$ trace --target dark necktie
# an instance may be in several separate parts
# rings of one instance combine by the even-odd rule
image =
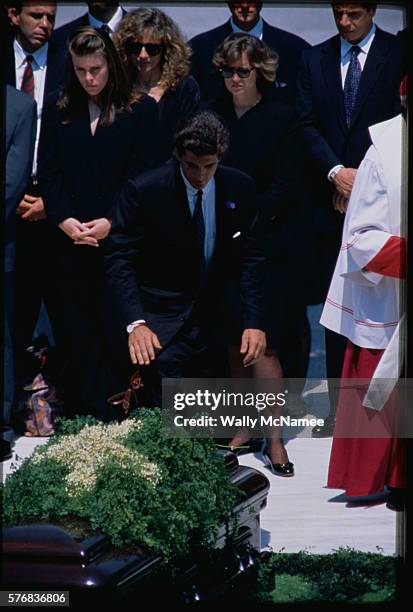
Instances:
[[[205,225],[202,207],[202,199],[203,191],[199,190],[197,193],[197,197],[194,211],[193,218],[195,233],[196,240],[199,248],[202,262],[204,267],[205,265],[204,245],[205,239]]]
[[[344,89],[344,99],[346,119],[347,126],[350,126],[355,105],[359,85],[362,72],[358,56],[361,50],[359,46],[355,45],[350,49],[351,57],[345,80]]]
[[[106,24],[103,24],[100,28],[100,32],[110,37],[112,32],[111,28]]]
[[[26,55],[26,65],[23,76],[20,90],[34,98],[34,78],[32,64],[34,58],[30,55]]]

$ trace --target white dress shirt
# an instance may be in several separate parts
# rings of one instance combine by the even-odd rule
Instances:
[[[207,267],[212,258],[215,246],[216,230],[215,194],[215,179],[213,177],[202,190],[202,206],[205,228],[204,253],[205,260]],[[185,186],[190,210],[192,217],[194,214],[197,197],[199,189],[192,186],[185,176],[181,168],[181,173]]]
[[[33,162],[32,171],[32,175],[35,176],[37,171],[37,157],[42,113],[44,98],[44,92],[47,69],[47,65],[48,43],[46,43],[39,49],[33,53],[29,53],[24,50],[15,38],[13,45],[14,49],[15,63],[16,89],[21,89],[23,77],[27,63],[26,58],[30,54],[33,58],[32,66],[34,81],[34,97],[37,104],[37,129]]]
[[[123,12],[121,7],[119,6],[110,21],[106,23],[99,20],[94,17],[89,12],[88,14],[89,24],[93,27],[97,29],[101,28],[104,25],[108,26],[113,34],[121,21],[122,21],[123,17]]]
[[[259,20],[255,26],[250,30],[249,31],[243,30],[237,26],[232,16],[230,21],[233,32],[239,33],[248,34],[262,40],[263,34],[263,25],[264,25],[262,17],[259,18]]]
[[[363,40],[357,44],[361,51],[358,55],[358,59],[362,70],[363,71],[369,50],[374,39],[376,31],[376,25],[373,24],[372,28]],[[341,72],[343,89],[351,57],[351,48],[356,45],[350,43],[341,37]]]

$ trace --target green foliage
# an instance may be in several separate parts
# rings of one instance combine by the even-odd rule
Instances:
[[[60,420],[58,434],[22,464],[20,469],[7,478],[4,488],[4,518],[7,526],[40,520],[52,521],[64,517],[86,519],[92,530],[98,530],[109,536],[114,545],[120,546],[132,544],[160,553],[166,561],[181,557],[192,550],[206,548],[214,542],[219,527],[224,523],[235,523],[231,514],[237,490],[230,481],[222,459],[217,453],[213,441],[208,439],[168,438],[163,431],[160,410],[142,409],[132,415],[143,423],[140,429],[132,429],[122,441],[123,446],[141,455],[158,466],[161,474],[160,482],[154,485],[126,466],[122,466],[110,457],[100,467],[93,487],[74,496],[68,496],[65,481],[68,468],[49,458],[36,462],[33,457],[42,455],[53,445],[59,444],[68,435],[76,435],[87,425],[97,425],[93,419],[81,418],[70,421]]]
[[[19,470],[7,478],[6,482],[3,488],[3,520],[5,526],[13,525],[25,522],[34,522],[66,515],[70,511],[67,507],[66,496],[62,483],[67,473],[66,469],[55,461],[51,461],[43,465],[34,465],[28,458],[22,464]]]
[[[398,559],[374,553],[366,553],[349,548],[340,548],[332,553],[324,555],[312,555],[305,551],[297,553],[272,553],[262,564],[259,571],[258,588],[252,599],[267,602],[306,602],[310,601],[348,603],[389,602],[394,601],[396,585],[396,568]]]
[[[71,435],[76,434],[87,425],[95,425],[100,424],[98,420],[91,416],[77,416],[73,419],[68,419],[61,417],[57,417],[55,421],[56,432],[55,436],[51,438],[51,442],[58,441],[60,435]]]

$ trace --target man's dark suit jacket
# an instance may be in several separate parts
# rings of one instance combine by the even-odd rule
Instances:
[[[80,27],[90,25],[88,13],[85,14],[71,21],[56,29],[53,35],[54,40],[59,47],[66,49],[67,41],[71,33]],[[122,8],[123,17],[128,13]]]
[[[10,86],[6,84],[5,89],[6,120],[5,133],[6,137],[5,144],[6,159],[5,192],[6,231],[5,242],[5,272],[11,271],[14,265],[16,209],[24,194],[31,174],[36,133],[37,117],[36,103],[32,98]]]
[[[244,328],[265,329],[263,310],[265,306],[262,283],[262,269],[264,258],[257,244],[253,228],[256,213],[254,184],[251,179],[240,171],[222,166],[216,171],[216,242],[214,255],[206,274],[202,274],[192,219],[178,162],[173,161],[128,183],[121,194],[110,234],[105,244],[105,263],[112,294],[118,309],[120,321],[123,327],[136,320],[145,319],[164,347],[176,335],[195,308],[208,326],[218,318],[226,281],[236,265],[241,268],[241,290],[244,306]]]
[[[298,36],[291,33],[270,25],[264,19],[263,36],[263,41],[279,55],[279,64],[276,84],[277,90],[275,94],[279,101],[290,103],[294,101],[296,90],[296,82],[302,51],[311,45]],[[192,67],[192,74],[198,82],[203,100],[208,100],[214,98],[216,93],[216,81],[212,59],[216,48],[233,32],[230,20],[220,26],[196,36],[189,41],[193,50]]]
[[[328,172],[336,165],[342,164],[346,167],[357,168],[371,143],[368,130],[369,126],[388,119],[400,112],[399,86],[401,57],[395,36],[377,28],[362,74],[354,113],[351,125],[347,127],[345,117],[344,99],[341,75],[340,36],[338,35],[304,52],[298,83],[298,90],[296,106],[299,122],[310,158],[314,164],[314,177],[316,186],[318,204],[321,208],[321,229],[341,228],[343,215],[333,210],[332,201],[333,186],[327,179]]]

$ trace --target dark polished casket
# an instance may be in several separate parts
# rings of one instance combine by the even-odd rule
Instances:
[[[238,529],[237,536],[230,546],[226,546],[225,525],[220,529],[216,542],[216,548],[208,554],[196,554],[189,559],[182,559],[173,576],[165,570],[162,557],[134,548],[120,549],[113,547],[108,538],[100,534],[79,535],[75,529],[49,524],[32,524],[7,528],[3,532],[2,571],[2,588],[18,590],[28,589],[39,590],[70,591],[70,606],[77,601],[84,603],[112,602],[123,606],[134,605],[143,598],[155,603],[191,603],[197,601],[223,600],[227,597],[234,601],[248,590],[257,573],[257,563],[260,558],[260,512],[266,505],[270,483],[263,473],[252,468],[240,466],[234,453],[219,451],[224,454],[225,461],[232,483],[239,489],[239,496],[234,509],[238,518]]]

